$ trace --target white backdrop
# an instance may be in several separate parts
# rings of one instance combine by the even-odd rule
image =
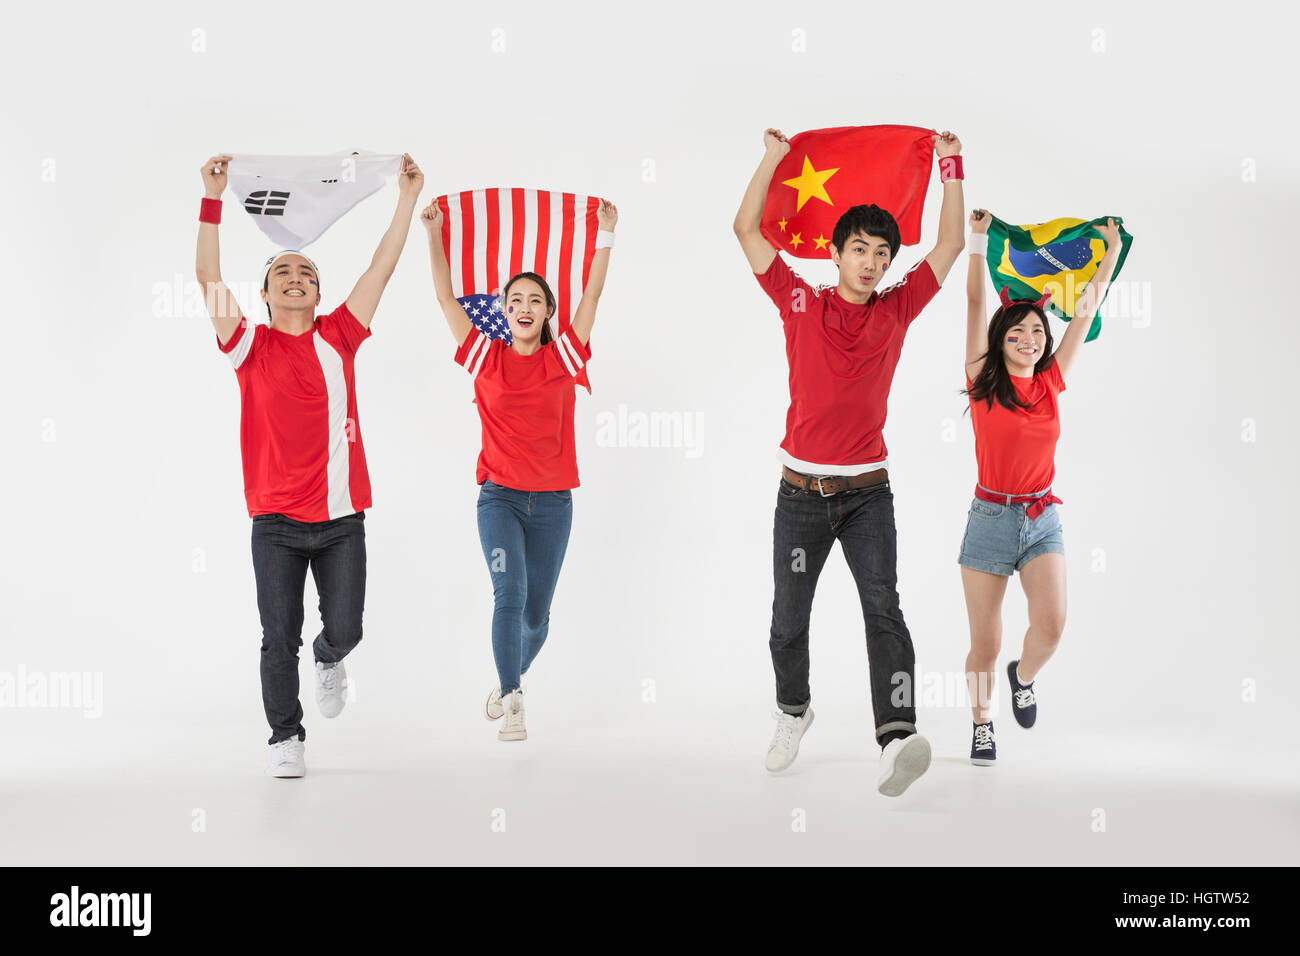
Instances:
[[[0,73],[5,102],[0,263],[12,332],[3,383],[5,546],[0,552],[0,674],[81,672],[102,680],[102,715],[15,703],[0,708],[6,811],[0,834],[12,862],[484,862],[507,841],[525,862],[962,862],[1001,859],[963,835],[1025,825],[1038,862],[1296,862],[1297,673],[1294,347],[1285,285],[1296,256],[1298,133],[1280,109],[1291,53],[1261,4],[1138,9],[1129,4],[811,6],[672,3],[629,8],[600,4],[387,5],[149,4],[20,10]],[[819,719],[789,774],[769,779],[760,764],[771,730],[771,526],[787,397],[781,325],[729,229],[769,124],[785,130],[898,122],[954,130],[964,143],[967,201],[1014,223],[1120,214],[1135,239],[1099,339],[1086,346],[1065,394],[1057,467],[1069,566],[1070,614],[1061,649],[1040,678],[1040,723],[1029,735],[1002,718],[998,769],[971,768],[965,695],[930,699],[919,720],[936,747],[935,769],[899,802],[877,797],[861,611],[838,548],[823,573],[813,617],[813,691]],[[349,148],[411,153],[427,172],[424,196],[483,186],[530,186],[605,195],[619,205],[618,241],[592,339],[592,396],[578,393],[575,522],[546,647],[529,681],[529,742],[505,748],[478,710],[494,679],[489,642],[491,594],[474,522],[478,418],[433,297],[422,228],[413,231],[356,365],[359,410],[374,493],[364,640],[348,663],[358,696],[333,723],[315,714],[304,653],[309,776],[300,782],[263,780],[265,730],[257,678],[259,632],[239,457],[237,384],[202,310],[168,301],[192,279],[201,163],[215,152],[324,153]],[[961,671],[968,643],[956,558],[976,466],[961,395],[965,256],[907,337],[886,425],[897,513],[900,591],[923,679]],[[322,267],[323,310],[337,306],[367,263],[397,201],[392,185],[361,204],[307,251]],[[638,448],[597,441],[601,414],[681,413],[697,430],[698,447]],[[220,232],[226,281],[255,283],[270,245],[231,201]],[[900,252],[895,280],[933,244],[941,196],[933,179],[920,244]],[[1019,654],[1025,601],[1011,585],[1002,662]],[[352,839],[331,858],[315,842],[323,824],[347,821]],[[811,281],[832,281],[830,264],[799,262]],[[310,583],[305,645],[318,630]]]

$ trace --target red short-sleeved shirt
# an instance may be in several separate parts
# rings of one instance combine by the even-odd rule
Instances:
[[[1032,494],[1051,488],[1054,478],[1054,455],[1060,432],[1058,395],[1067,388],[1054,357],[1046,369],[1027,378],[1012,376],[1017,395],[1023,401],[1031,403],[1029,408],[1013,410],[1007,408],[995,399],[990,408],[986,400],[971,400],[970,405],[975,441],[979,484],[990,490],[1010,495]],[[972,380],[966,376],[967,389]]]
[[[477,462],[476,483],[489,479],[502,486],[525,491],[559,491],[579,486],[574,433],[575,379],[592,354],[569,329],[530,355],[519,355],[501,339],[490,339],[474,327],[455,353],[455,361],[471,373],[482,427],[482,449]]]
[[[371,507],[371,492],[358,418],[353,369],[356,349],[371,333],[343,304],[332,313],[316,317],[311,331],[295,336],[243,318],[228,342],[217,346],[232,360],[242,394],[240,439],[246,499],[249,515],[277,513],[305,522],[321,522],[349,515]]]
[[[888,395],[907,328],[941,287],[925,259],[913,266],[899,282],[878,293],[874,291],[863,305],[849,303],[832,287],[815,290],[789,268],[778,253],[766,272],[755,276],[779,310],[783,321],[789,370],[790,406],[779,458],[795,471],[816,474],[854,474],[883,465],[888,455],[882,432],[886,420]]]

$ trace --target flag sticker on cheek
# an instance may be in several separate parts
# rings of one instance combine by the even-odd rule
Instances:
[[[1018,343],[1019,338],[1015,336],[1011,336],[1006,340],[1010,343]]]

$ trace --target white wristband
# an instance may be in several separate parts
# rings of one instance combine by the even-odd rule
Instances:
[[[610,248],[614,247],[614,234],[612,231],[600,230],[597,234],[595,244],[595,249]]]
[[[966,250],[969,254],[987,257],[988,239],[987,233],[971,233],[968,238]]]

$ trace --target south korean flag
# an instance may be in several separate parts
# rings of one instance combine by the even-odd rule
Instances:
[[[317,239],[337,220],[358,203],[381,188],[389,178],[400,171],[401,155],[347,151],[336,154],[321,156],[281,156],[233,154],[228,168],[230,187],[259,228],[279,247],[301,249]]]

